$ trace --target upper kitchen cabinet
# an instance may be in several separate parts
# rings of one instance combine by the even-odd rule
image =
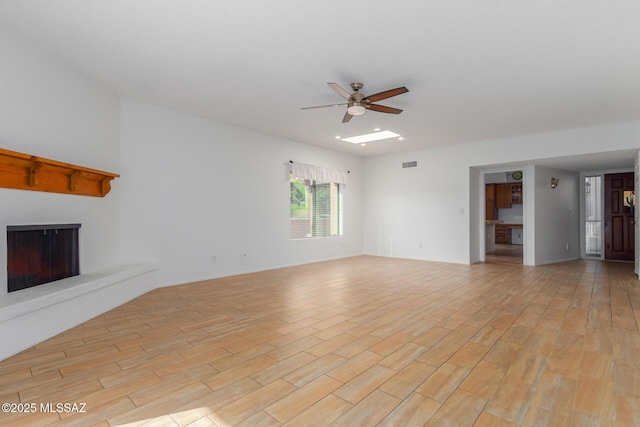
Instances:
[[[522,196],[522,183],[514,183],[510,184],[511,188],[510,187],[511,193],[511,203],[514,204],[522,204],[523,197]]]
[[[507,183],[496,184],[496,207],[500,209],[507,208],[511,208],[511,184]]]
[[[485,220],[498,220],[498,208],[496,202],[496,184],[486,184],[486,197],[485,210],[486,208],[485,216]]]
[[[514,204],[522,204],[522,183],[501,183],[495,185],[496,189],[496,207],[501,209],[506,208],[510,208]]]

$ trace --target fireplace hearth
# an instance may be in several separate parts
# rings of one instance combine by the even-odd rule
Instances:
[[[8,292],[11,292],[39,285],[69,277],[79,275],[79,253],[78,240],[80,224],[49,224],[45,225],[29,225],[7,226],[7,254]]]

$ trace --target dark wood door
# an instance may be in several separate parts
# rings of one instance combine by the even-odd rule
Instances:
[[[605,175],[605,259],[612,260],[617,260],[634,261],[634,224],[633,207],[629,196],[634,192],[634,172]]]

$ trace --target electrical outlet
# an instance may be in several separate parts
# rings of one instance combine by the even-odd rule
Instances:
[[[211,259],[211,263],[215,263],[213,264],[217,263],[217,257],[216,255],[212,255]]]
[[[569,251],[570,249],[570,244],[568,243],[566,243],[566,251]]]

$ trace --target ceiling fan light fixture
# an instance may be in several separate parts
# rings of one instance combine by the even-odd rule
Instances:
[[[360,105],[351,105],[353,106],[349,106],[347,110],[350,115],[355,116],[363,115],[364,114],[366,110],[364,106]]]

